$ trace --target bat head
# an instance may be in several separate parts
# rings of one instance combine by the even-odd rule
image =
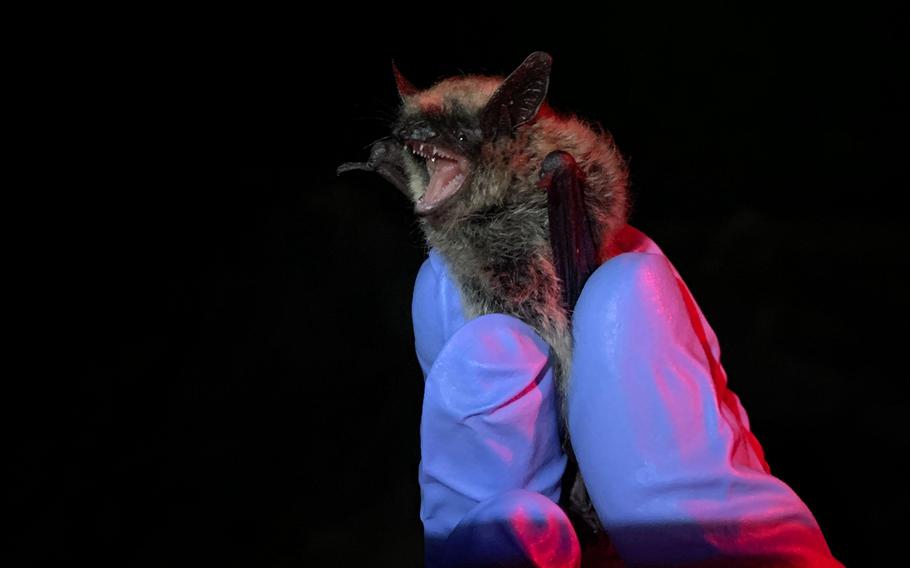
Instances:
[[[495,161],[502,159],[501,147],[515,136],[522,126],[532,123],[541,111],[547,92],[552,58],[544,52],[535,52],[507,77],[462,76],[445,79],[426,90],[418,90],[394,67],[394,72],[402,102],[401,111],[393,133],[402,144],[411,197],[415,204],[415,212],[430,221],[452,220],[481,206],[484,200],[498,197],[490,194],[507,184],[490,183],[489,171]]]

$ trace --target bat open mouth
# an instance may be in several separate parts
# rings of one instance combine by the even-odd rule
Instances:
[[[461,188],[467,178],[469,162],[466,158],[451,151],[429,143],[423,143],[411,140],[406,142],[406,146],[411,153],[425,161],[429,179],[424,194],[416,201],[415,210],[418,214],[424,215],[432,212]]]

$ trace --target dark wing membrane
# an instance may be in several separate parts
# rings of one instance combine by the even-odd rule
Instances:
[[[367,162],[347,162],[338,167],[336,171],[339,175],[348,171],[359,170],[374,172],[379,174],[395,186],[407,196],[409,195],[408,184],[408,177],[404,166],[401,143],[392,137],[388,137],[376,141],[371,146],[370,156]]]
[[[584,201],[585,182],[583,174],[570,154],[558,150],[548,155],[543,163],[541,174],[541,182],[548,194],[548,205],[550,240],[558,275],[562,282],[563,299],[566,307],[571,313],[586,281],[597,267],[596,248]]]

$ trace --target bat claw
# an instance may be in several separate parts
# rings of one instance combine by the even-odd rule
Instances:
[[[370,144],[370,155],[367,162],[349,162],[341,164],[336,170],[337,175],[356,170],[378,173],[402,192],[405,196],[410,197],[406,169],[401,156],[401,143],[391,137],[387,137]]]
[[[541,177],[542,177],[555,172],[562,168],[569,169],[576,167],[576,163],[573,157],[568,152],[556,150],[547,155],[542,164],[541,169]]]
[[[347,162],[337,167],[336,171],[336,175],[340,175],[347,172],[356,170],[369,171],[375,171],[375,167],[371,164],[366,162]]]

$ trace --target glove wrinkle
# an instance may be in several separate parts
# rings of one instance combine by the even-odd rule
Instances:
[[[534,330],[516,318],[499,313],[479,317],[464,324],[447,340],[432,363],[426,378],[421,431],[421,460],[419,474],[421,489],[421,518],[424,524],[427,566],[441,565],[446,555],[444,543],[460,523],[470,526],[469,513],[477,507],[512,491],[520,490],[547,500],[555,508],[566,463],[559,436],[555,387],[548,347]],[[536,534],[516,530],[516,508],[491,507],[485,511],[502,511],[500,530],[510,534]],[[556,527],[562,522],[551,512],[544,515]],[[489,529],[489,517],[484,522]]]

